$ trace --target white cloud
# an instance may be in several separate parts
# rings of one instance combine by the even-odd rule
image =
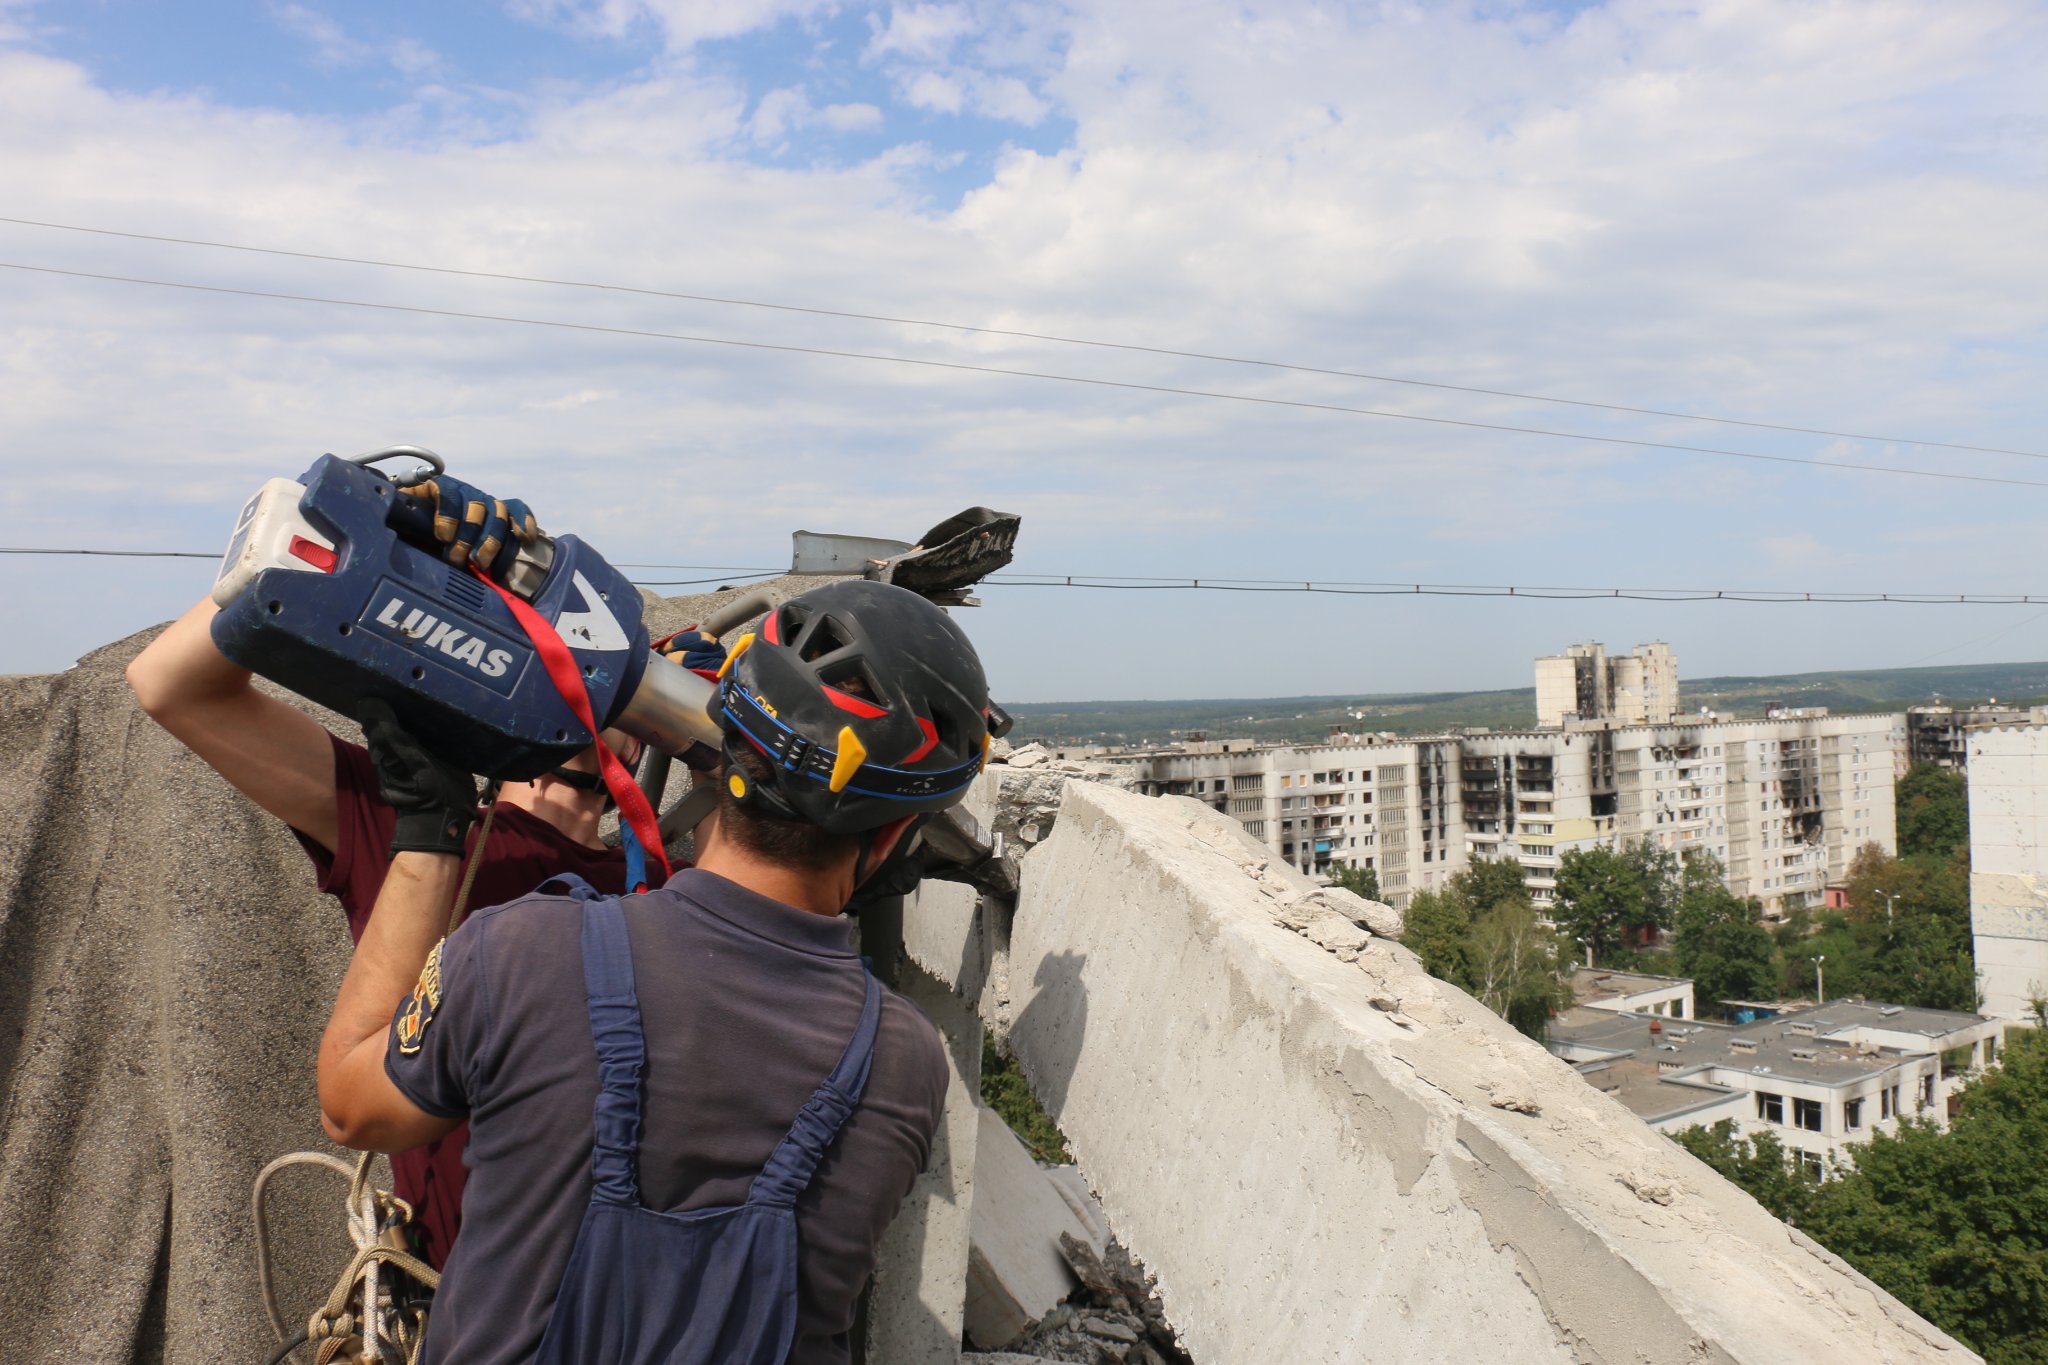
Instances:
[[[832,104],[817,110],[818,120],[835,131],[844,133],[877,131],[885,124],[885,117],[882,110],[873,104],[855,102]]]
[[[911,4],[892,5],[886,22],[871,18],[875,31],[863,55],[870,60],[886,56],[895,56],[922,62],[944,62],[958,42],[976,30],[975,20],[965,4]]]
[[[1564,19],[1544,11],[1270,9],[1204,2],[1006,6],[953,33],[957,6],[891,9],[870,49],[897,102],[816,104],[848,86],[797,62],[765,83],[704,65],[694,41],[821,11],[801,4],[613,3],[530,5],[531,18],[608,34],[660,23],[670,50],[629,79],[478,95],[474,125],[236,110],[194,94],[117,95],[66,62],[0,47],[0,172],[20,216],[1133,343],[2023,449],[2042,427],[2048,209],[2037,77],[2048,15],[2014,3],[1609,4]],[[211,546],[253,483],[318,454],[413,438],[625,559],[746,564],[777,556],[794,527],[907,535],[973,501],[1026,512],[1025,565],[1068,571],[1376,579],[1418,562],[1459,581],[1777,586],[2027,590],[2025,531],[1968,534],[2024,490],[1891,480],[1280,407],[676,342],[160,291],[0,272],[0,510],[17,538]],[[1758,433],[1180,358],[624,295],[396,273],[0,228],[0,260],[1011,369],[1815,457],[2048,478],[2042,462]],[[1519,679],[1528,654],[1607,627],[1594,615],[1468,617],[1441,603],[1393,663],[1373,644],[1387,617],[1330,601],[1230,603],[1237,625],[1311,630],[1350,675],[1281,680],[1251,663],[1184,661],[1214,606],[1072,595],[988,613],[1088,642],[1125,691],[1251,693]],[[965,165],[960,145],[902,141],[856,166],[759,164],[804,128],[884,134],[906,108],[1073,127],[1068,147],[1010,150],[958,204],[931,196],[931,171]],[[1699,672],[1790,667],[1821,652],[1884,663],[1869,618],[1719,615],[1659,625]],[[153,578],[9,640],[84,643],[170,613],[175,580]],[[1019,696],[1102,691],[1022,644],[1002,647]]]
[[[316,62],[331,69],[361,65],[375,57],[375,50],[371,45],[352,39],[334,19],[302,4],[273,2],[269,7],[271,15],[282,28],[307,42],[313,49]]]
[[[407,77],[421,77],[441,69],[440,55],[414,38],[401,38],[381,46],[354,38],[332,17],[302,4],[272,0],[267,9],[278,26],[309,44],[315,64],[326,69],[347,69],[382,61]]]

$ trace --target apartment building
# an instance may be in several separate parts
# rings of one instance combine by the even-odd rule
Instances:
[[[1138,769],[1141,791],[1193,796],[1235,817],[1282,861],[1312,876],[1346,865],[1376,870],[1383,895],[1396,906],[1478,857],[1520,861],[1537,904],[1553,900],[1559,863],[1567,850],[1647,840],[1680,854],[1705,849],[1726,863],[1731,891],[1760,897],[1768,916],[1822,901],[1827,883],[1841,880],[1861,843],[1894,847],[1893,751],[1900,738],[1898,716],[1835,717],[1809,711],[1768,720],[1643,726],[1579,725],[1563,729],[1398,739],[1381,736],[1336,736],[1321,746],[1274,746],[1242,741],[1206,741],[1150,750],[1086,750],[1086,757]]]
[[[1561,655],[1536,659],[1535,674],[1539,728],[1558,728],[1570,721],[1608,720],[1621,724],[1661,723],[1675,719],[1678,713],[1679,684],[1676,657],[1662,641],[1638,646],[1627,656],[1608,656],[1602,643],[1573,644]]]
[[[1842,1157],[1845,1145],[1896,1129],[1899,1118],[1911,1115],[1946,1126],[1951,1098],[1974,1073],[1996,1062],[2008,1025],[1985,1016],[1849,999],[1798,1010],[1740,1027],[1664,1018],[1653,1014],[1576,1007],[1552,1023],[1548,1047],[1598,1087],[1664,1133],[1732,1119],[1738,1137],[1773,1132],[1789,1152],[1817,1173]]]
[[[1954,707],[1936,704],[1909,707],[1906,713],[1907,759],[1911,764],[1931,764],[1959,772],[1967,769],[1967,741],[1973,731],[2038,724],[2048,721],[2048,708],[2003,706],[1994,702],[1979,706]]]
[[[2012,1021],[2034,1018],[2033,1001],[2048,998],[2048,799],[2048,725],[1972,731],[1968,736],[1967,774],[1971,849],[1970,896],[1978,982],[1986,1012]]]
[[[1064,750],[1063,756],[1084,757],[1137,770],[1138,789],[1150,795],[1187,795],[1234,817],[1281,860],[1308,875],[1329,876],[1338,865],[1374,869],[1384,897],[1401,906],[1415,890],[1436,886],[1464,860],[1456,765],[1433,743],[1338,735],[1324,745],[1277,746],[1241,740],[1193,742],[1151,750]]]

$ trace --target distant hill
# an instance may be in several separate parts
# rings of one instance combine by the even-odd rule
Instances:
[[[1213,737],[1249,738],[1271,742],[1300,742],[1322,738],[1333,728],[1426,735],[1452,728],[1527,728],[1535,723],[1534,688],[1464,693],[1365,694],[1255,699],[1014,703],[1007,708],[1019,718],[1013,741],[1082,744],[1164,742],[1198,731]],[[2048,704],[2048,662],[2038,662],[1706,678],[1681,682],[1681,701],[1688,712],[1708,706],[1724,718],[1757,717],[1772,702],[1824,707],[1846,714],[1899,710],[1938,697],[1953,704],[1993,699],[2012,704]]]

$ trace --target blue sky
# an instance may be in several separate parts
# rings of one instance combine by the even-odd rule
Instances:
[[[822,3],[817,0],[519,0],[434,4],[0,2],[0,216],[911,318],[1820,428],[2044,453],[2048,200],[2048,11],[2036,3],[1794,0],[1600,4]],[[1040,572],[1579,586],[2039,593],[2048,463],[2036,457],[1778,432],[1011,336],[322,263],[0,224],[0,263],[1058,374],[1133,389],[168,290],[0,269],[0,543],[212,548],[251,487],[324,451],[418,440],[625,561],[772,565],[797,528],[909,536],[970,502],[1025,514],[1019,567]],[[996,589],[969,623],[1015,698],[1311,694],[1526,684],[1529,658],[1580,638],[1671,641],[1687,675],[2048,657],[2048,618],[2027,610],[1399,600]],[[173,613],[205,588],[203,567],[68,564],[0,558],[0,671],[42,670]],[[2005,484],[1888,476],[1337,413],[1334,407],[2012,480]],[[1156,392],[1204,389],[1318,409]]]

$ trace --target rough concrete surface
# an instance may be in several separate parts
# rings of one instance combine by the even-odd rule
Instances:
[[[0,1277],[10,1308],[0,1319],[0,1358],[12,1362],[259,1362],[274,1343],[258,1297],[249,1197],[256,1171],[282,1152],[330,1148],[321,1137],[313,1081],[318,1038],[350,951],[337,906],[314,890],[309,865],[284,826],[257,810],[138,710],[122,672],[155,630],[94,651],[63,674],[0,678]],[[303,1318],[347,1261],[339,1177],[293,1170],[273,1182],[271,1222],[287,1319]],[[648,602],[656,635],[694,621],[735,592]],[[817,581],[788,577],[766,585],[779,600]]]
[[[1010,1043],[1102,1201],[1114,1232],[1153,1272],[1168,1316],[1196,1361],[1507,1361],[1668,1362],[1973,1361],[1976,1357],[1803,1237],[1460,992],[1428,977],[1407,950],[1380,940],[1326,947],[1275,922],[1302,890],[1268,868],[1235,823],[1190,800],[1146,798],[1082,782],[1068,784],[1052,835],[1028,857],[1008,949],[1016,1000]]]

